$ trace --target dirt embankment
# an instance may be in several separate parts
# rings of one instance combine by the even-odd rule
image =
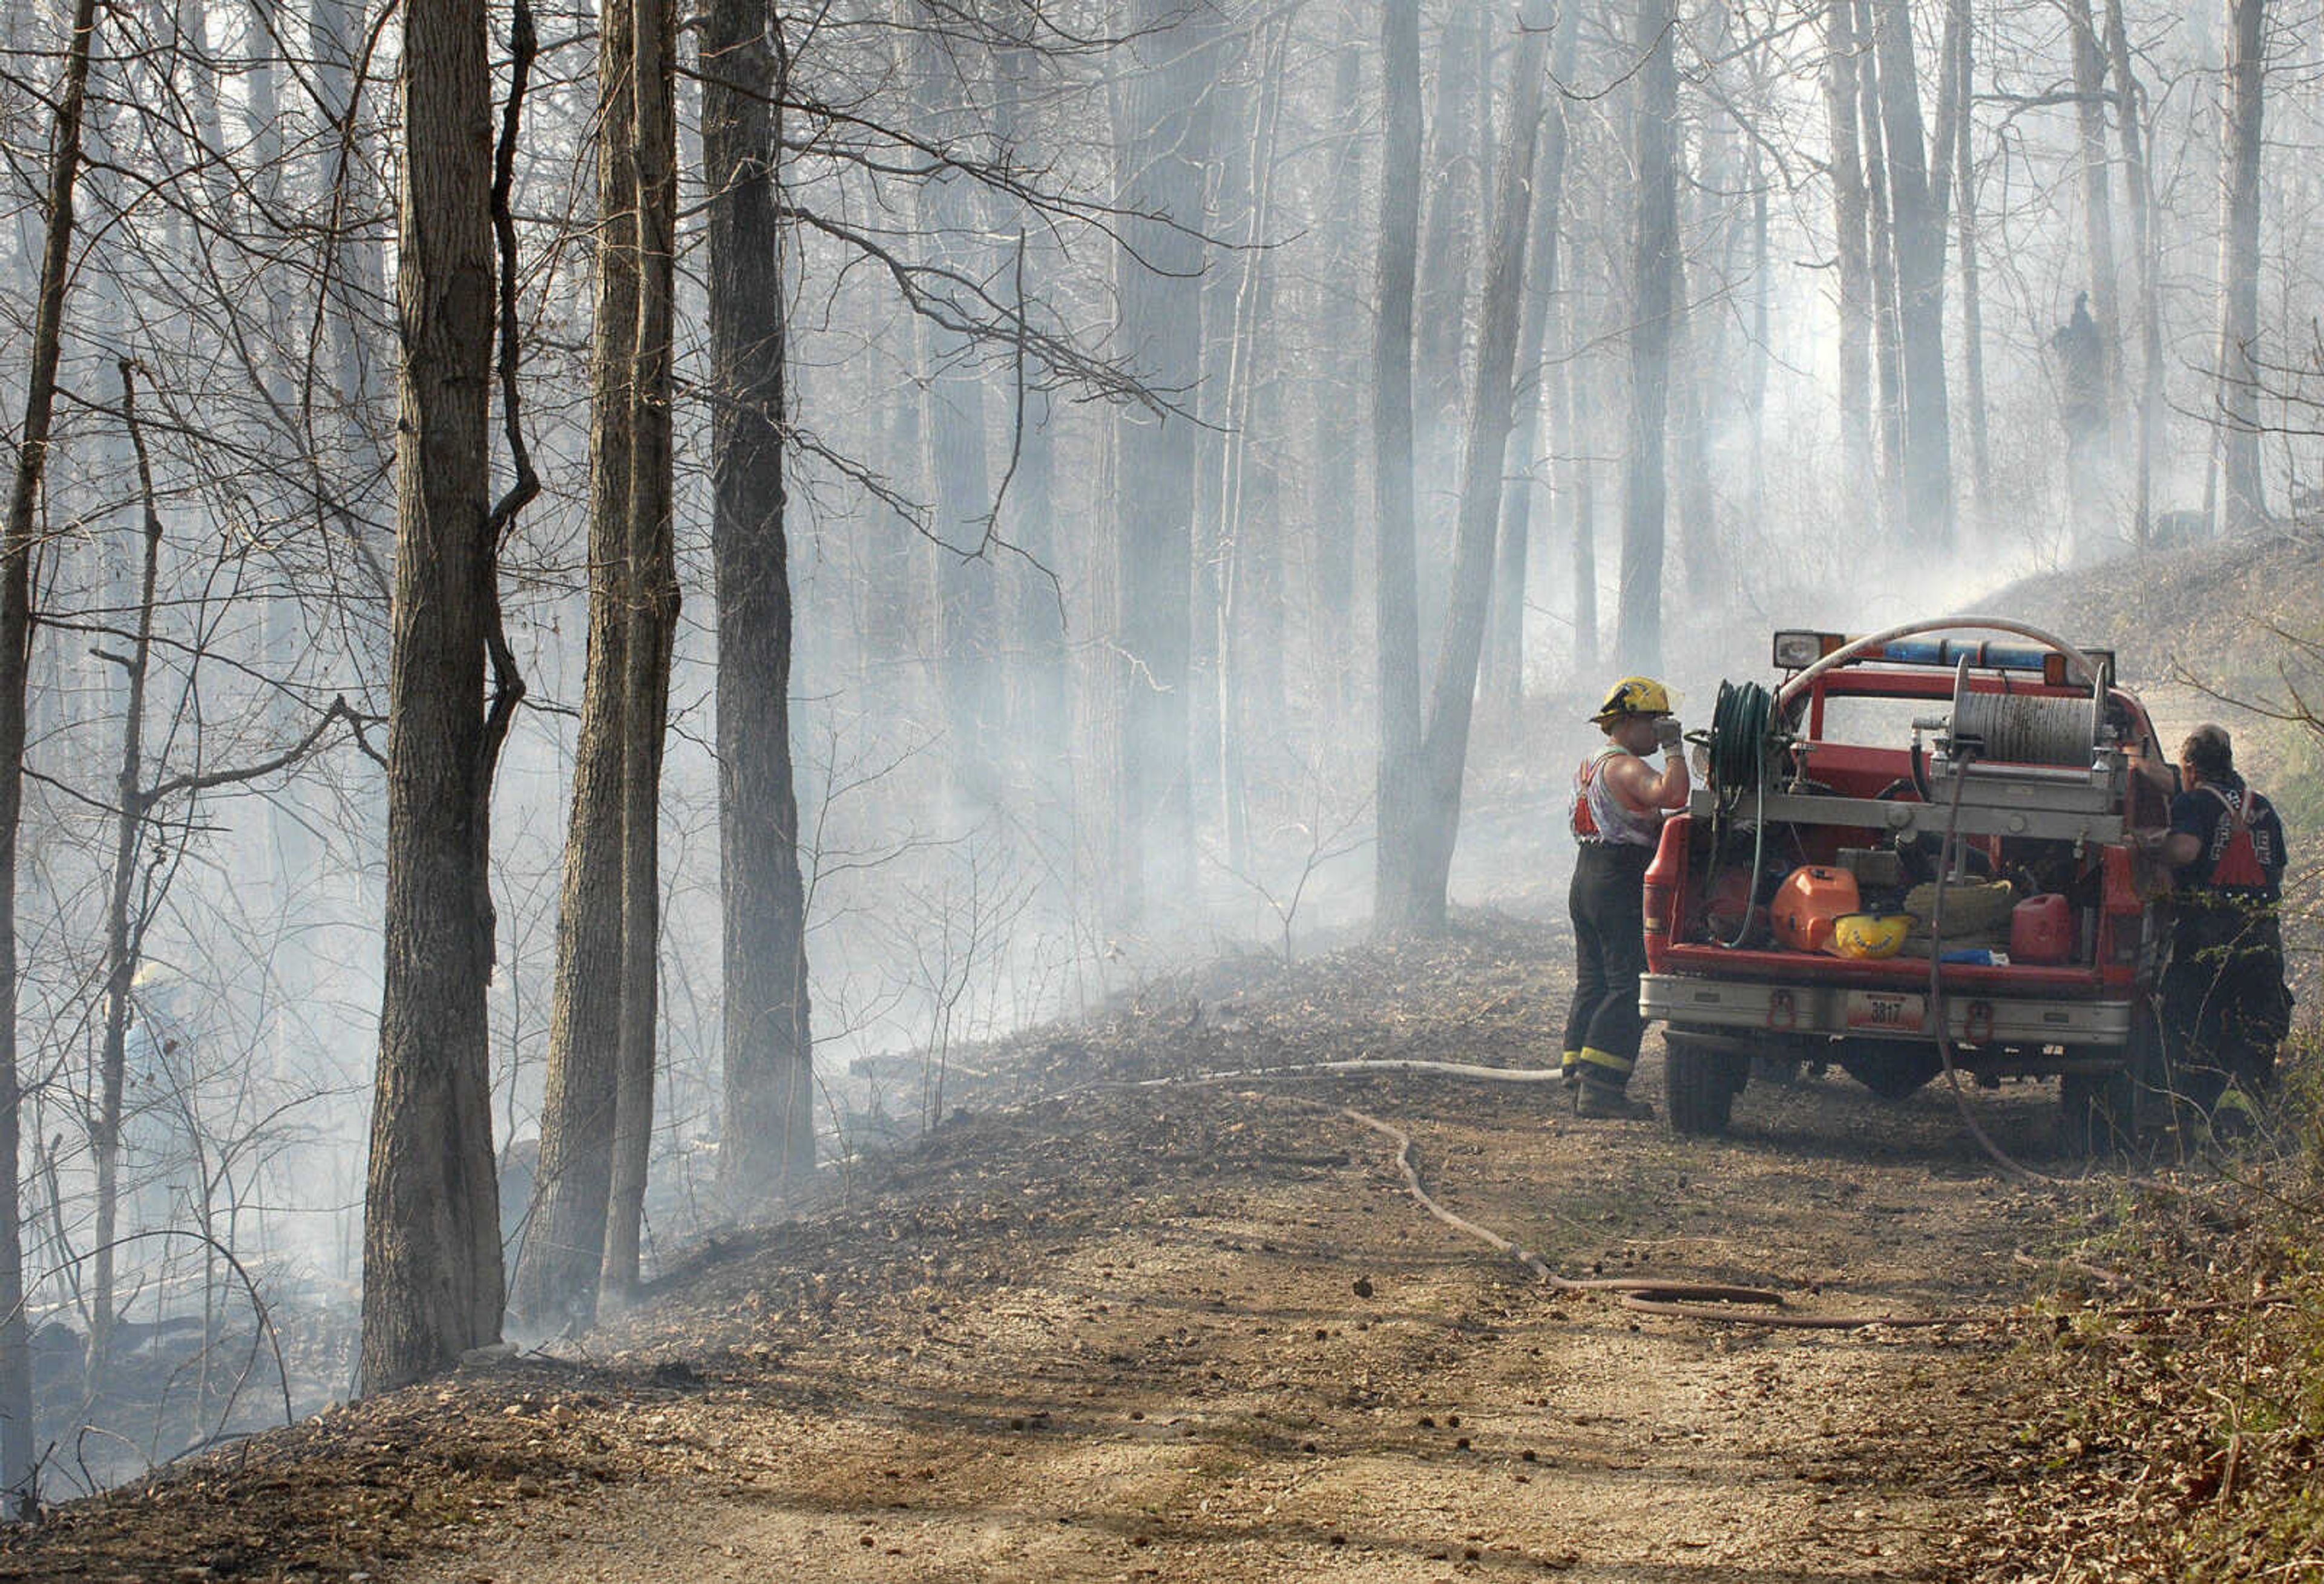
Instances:
[[[2005,1185],[1977,1159],[1940,1091],[1890,1107],[1838,1075],[1747,1091],[1729,1141],[1679,1142],[1656,1125],[1578,1122],[1546,1088],[1420,1079],[1125,1086],[1139,1081],[1372,1055],[1538,1065],[1553,1048],[1564,993],[1562,944],[1549,930],[1491,921],[1440,947],[1350,952],[1293,970],[1249,967],[1154,995],[1115,1022],[1030,1042],[993,1061],[966,1114],[800,1220],[709,1249],[649,1305],[580,1343],[370,1402],[60,1515],[0,1546],[0,1579],[1413,1579],[1540,1577],[1637,1580],[1956,1577],[1976,1562],[1965,1533],[2034,1455],[2010,1434],[2029,1268],[2067,1229],[2070,1204]],[[1959,1315],[1951,1326],[1830,1333],[1675,1321],[1546,1288],[1513,1262],[1425,1214],[1403,1186],[1391,1143],[1351,1111],[1408,1132],[1434,1194],[1573,1275],[1641,1273],[1773,1286],[1803,1312]],[[1976,1097],[1984,1122],[2014,1149],[2041,1153],[2052,1121],[2044,1090]]]

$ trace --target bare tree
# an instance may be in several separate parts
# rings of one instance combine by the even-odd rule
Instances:
[[[2264,97],[2267,0],[2227,0],[2229,38],[2220,121],[2221,199],[2217,355],[2217,426],[2211,465],[2218,532],[2248,532],[2266,520],[2266,501],[2260,459],[2260,421],[2257,410],[2262,136]]]
[[[1679,260],[1676,207],[1677,76],[1674,53],[1676,17],[1671,0],[1637,0],[1632,38],[1639,64],[1632,126],[1632,147],[1637,183],[1631,261],[1630,404],[1617,644],[1618,663],[1627,671],[1651,672],[1661,669],[1666,497],[1665,453],[1672,337]]]
[[[798,818],[789,738],[792,613],[783,457],[786,358],[784,236],[778,221],[780,117],[787,62],[777,54],[782,37],[768,0],[714,0],[704,27],[704,158],[706,170],[713,412],[713,544],[718,648],[717,731],[721,854],[724,1104],[718,1182],[731,1202],[752,1205],[811,1177],[815,1160],[804,891],[798,857]]]
[[[488,428],[494,324],[493,169],[487,138],[492,96],[484,10],[469,0],[410,0],[405,8],[401,82],[404,133],[399,291],[402,346],[397,482],[399,535],[391,655],[385,965],[367,1194],[361,1377],[365,1391],[383,1391],[446,1367],[499,1336],[503,1291],[491,1130],[485,991],[493,959],[493,916],[489,887],[489,794],[497,755],[522,689],[500,630],[496,539],[504,526],[491,500]],[[485,703],[488,653],[495,689]]]

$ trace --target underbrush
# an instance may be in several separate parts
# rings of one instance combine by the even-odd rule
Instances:
[[[2285,1052],[2282,1092],[2255,1136],[2175,1174],[2171,1187],[2135,1182],[2098,1214],[2041,1305],[2049,1333],[2027,1347],[2036,1377],[2032,1414],[2015,1432],[2015,1490],[1992,1501],[1970,1552],[1978,1579],[2204,1580],[2324,1576],[2324,1254],[2317,1233],[2324,1200],[2324,1030],[2310,1024]]]

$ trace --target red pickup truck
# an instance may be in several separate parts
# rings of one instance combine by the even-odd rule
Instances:
[[[2167,1083],[2152,999],[2168,879],[2143,853],[2136,834],[2167,826],[2173,777],[2144,706],[2114,681],[2112,658],[2015,622],[1961,619],[1911,624],[1862,639],[1795,631],[1775,635],[1778,688],[1724,685],[1710,732],[1696,736],[1701,784],[1687,809],[1668,819],[1646,880],[1645,1017],[1665,1024],[1667,1114],[1681,1133],[1721,1133],[1755,1064],[1833,1064],[1884,1097],[1904,1097],[1951,1065],[1986,1087],[2009,1077],[2059,1077],[2065,1145],[2089,1152],[2129,1137]],[[1835,907],[1858,914],[1857,928],[1829,928]]]

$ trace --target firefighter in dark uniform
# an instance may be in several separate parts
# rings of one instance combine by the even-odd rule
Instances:
[[[2282,826],[2269,801],[2236,773],[2228,732],[2208,723],[2191,732],[2181,749],[2183,789],[2172,801],[2170,832],[2160,843],[2160,856],[2173,867],[2175,922],[2171,959],[2161,981],[2163,1019],[2180,1093],[2209,1112],[2233,1083],[2256,1098],[2273,1087],[2277,1046],[2288,1031],[2290,1009],[2279,915],[2286,850]]]
[[[1607,736],[1608,745],[1582,762],[1576,773],[1569,819],[1579,850],[1570,896],[1570,912],[1576,945],[1576,987],[1563,1040],[1562,1071],[1576,1088],[1576,1113],[1584,1117],[1648,1119],[1653,1108],[1626,1093],[1643,1034],[1638,982],[1645,969],[1643,880],[1657,844],[1665,811],[1684,806],[1690,791],[1679,727],[1665,686],[1649,677],[1628,677],[1617,683],[1591,719]],[[1651,768],[1646,756],[1659,749],[1665,760],[1659,774]]]

